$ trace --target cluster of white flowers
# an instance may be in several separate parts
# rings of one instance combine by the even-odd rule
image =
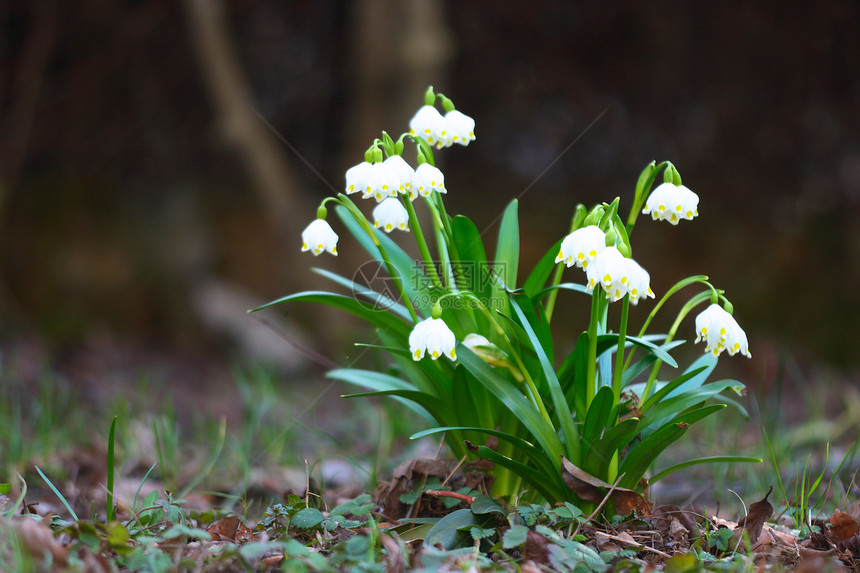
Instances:
[[[566,236],[555,259],[555,263],[564,262],[568,267],[575,266],[585,270],[587,281],[586,288],[589,293],[599,284],[603,287],[607,299],[614,303],[629,294],[631,303],[635,305],[642,298],[655,296],[650,287],[650,275],[634,260],[626,257],[614,246],[606,246],[606,234],[594,224],[581,228]]]
[[[438,148],[449,147],[455,143],[466,146],[471,141],[475,140],[475,120],[457,110],[448,111],[444,116],[432,105],[424,105],[413,117],[410,122],[410,134],[423,137],[430,145]]]
[[[345,175],[345,193],[349,195],[361,192],[363,199],[374,198],[378,204],[373,211],[373,225],[389,233],[394,230],[409,231],[408,213],[398,197],[403,195],[413,202],[418,196],[430,197],[433,192],[447,194],[443,172],[424,160],[415,169],[400,155],[393,154],[383,161],[371,162],[366,160],[348,169]],[[475,123],[472,118],[456,110],[450,110],[444,117],[434,106],[424,105],[410,121],[410,133],[424,138],[429,144],[444,147],[457,143],[466,145],[475,139],[474,129]],[[311,251],[315,256],[325,251],[337,256],[336,245],[339,236],[322,217],[308,225],[302,233],[302,251]]]

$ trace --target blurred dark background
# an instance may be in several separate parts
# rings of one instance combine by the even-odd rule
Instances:
[[[344,170],[357,162],[381,129],[400,134],[431,83],[477,121],[477,142],[437,154],[446,176],[449,212],[469,214],[481,230],[491,225],[509,200],[520,195],[524,271],[565,232],[575,204],[610,200],[619,194],[626,210],[639,172],[650,160],[671,160],[700,199],[700,217],[675,228],[640,218],[633,255],[650,271],[657,296],[682,276],[705,272],[729,297],[750,338],[753,362],[734,360],[750,384],[768,384],[784,353],[849,374],[860,366],[856,347],[860,276],[860,61],[858,5],[853,1],[688,3],[375,0],[356,2],[174,0],[40,0],[1,4],[0,61],[0,336],[7,350],[26,338],[60,360],[117,346],[197,361],[270,360],[295,369],[309,359],[284,341],[289,339],[343,362],[354,323],[319,319],[319,309],[300,307],[270,314],[276,329],[244,314],[247,309],[301,288],[323,285],[307,271],[316,264],[349,275],[365,258],[342,228],[338,259],[299,253],[300,231],[313,218],[318,201],[342,187]]]

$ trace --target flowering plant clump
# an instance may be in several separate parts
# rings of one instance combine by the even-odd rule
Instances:
[[[475,141],[475,121],[455,108],[453,101],[429,88],[408,129],[396,141],[384,131],[365,153],[364,160],[347,171],[344,193],[324,199],[314,220],[302,234],[302,251],[336,253],[337,235],[326,220],[331,203],[341,223],[387,275],[389,287],[380,291],[327,271],[317,271],[352,292],[351,296],[319,291],[295,293],[263,306],[299,301],[324,303],[357,315],[376,328],[374,345],[389,356],[385,371],[340,368],[327,375],[366,389],[356,396],[385,395],[399,399],[429,426],[414,437],[444,432],[451,451],[459,457],[479,457],[493,463],[493,495],[558,502],[568,501],[588,510],[612,492],[603,514],[650,511],[644,488],[651,483],[680,468],[709,461],[753,461],[735,456],[695,459],[670,467],[659,468],[660,453],[685,433],[690,425],[735,403],[720,394],[727,390],[740,392],[744,385],[734,380],[708,381],[722,351],[750,356],[746,335],[732,316],[732,304],[702,275],[684,278],[657,299],[648,273],[633,257],[631,237],[639,213],[674,224],[698,216],[698,196],[682,184],[680,174],[671,162],[650,163],[639,176],[626,222],[619,215],[620,198],[593,207],[575,206],[570,232],[555,243],[524,278],[519,272],[519,231],[516,199],[504,210],[494,252],[490,253],[471,219],[447,214],[442,195],[448,192],[444,175],[434,164],[434,150]],[[581,300],[589,318],[575,340],[559,344],[549,330],[558,293]],[[680,367],[670,353],[684,341],[674,339],[683,321],[696,306],[708,305],[695,320],[696,342],[705,342],[705,353],[686,368]],[[705,287],[682,307],[667,333],[648,333],[650,324],[669,298],[693,284]],[[421,259],[415,260],[388,235],[396,229],[412,235]],[[630,306],[656,299],[634,335]],[[414,203],[420,196],[431,222],[429,233],[421,228]],[[360,192],[363,199],[371,199],[371,217],[349,197]],[[407,143],[415,150],[415,168],[402,156]],[[571,282],[561,282],[564,268],[577,267]],[[610,320],[609,308],[619,305],[618,320]],[[560,352],[575,341],[572,352]],[[653,188],[661,172],[664,182]]]

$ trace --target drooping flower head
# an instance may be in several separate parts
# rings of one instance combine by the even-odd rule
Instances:
[[[409,336],[410,353],[415,361],[421,360],[426,352],[434,361],[443,354],[456,361],[456,354],[455,350],[456,340],[455,335],[441,318],[430,317],[416,324]]]
[[[590,293],[599,283],[606,293],[606,298],[612,302],[622,299],[626,294],[630,294],[630,302],[635,305],[642,298],[648,297],[653,298],[654,294],[650,287],[650,275],[637,263],[631,259],[624,257],[616,247],[610,246],[601,251],[590,265],[586,269],[587,284],[585,289]]]
[[[421,163],[415,170],[412,184],[412,188],[408,194],[411,201],[418,195],[428,197],[434,191],[441,193],[447,193],[444,182],[444,175],[439,169],[428,163]]]
[[[346,172],[346,186],[345,191],[347,195],[355,193],[360,191],[364,193],[368,193],[370,177],[373,164],[367,161],[364,161],[350,168]]]
[[[369,173],[367,184],[364,190],[363,199],[374,197],[378,203],[389,197],[396,197],[402,190],[400,179],[394,170],[393,170],[383,162],[373,164]]]
[[[474,131],[475,127],[475,120],[469,116],[455,109],[445,113],[444,119],[446,126],[447,139],[445,147],[455,143],[466,146],[472,141],[476,139]]]
[[[401,189],[403,194],[409,194],[411,190],[414,173],[414,169],[405,161],[401,155],[391,155],[383,163],[393,172],[397,175]]]
[[[698,215],[697,207],[699,199],[698,195],[685,186],[666,182],[658,186],[649,196],[643,209],[642,214],[651,214],[653,220],[665,220],[676,226],[681,219],[691,220]]]
[[[705,351],[717,356],[724,350],[728,351],[731,356],[739,352],[751,359],[746,335],[730,313],[725,310],[718,304],[712,304],[696,317],[695,324],[697,336],[694,342],[704,341],[706,345]]]
[[[383,229],[386,233],[390,233],[393,229],[399,229],[404,231],[408,231],[408,212],[397,198],[388,197],[381,202],[373,209],[372,215],[374,220],[373,223],[375,227]]]
[[[585,270],[589,263],[595,260],[598,254],[606,248],[605,241],[605,233],[594,224],[581,228],[566,236],[561,245],[560,250],[555,260],[556,263],[564,262],[568,268],[574,265]]]
[[[441,147],[448,138],[447,129],[447,125],[444,118],[438,110],[433,105],[424,105],[418,110],[409,123],[411,135],[417,135],[422,137],[432,146]]]
[[[316,256],[323,252],[324,250],[329,252],[333,255],[337,256],[337,252],[336,245],[338,240],[338,236],[326,221],[318,218],[308,225],[302,233],[302,252],[310,250]]]

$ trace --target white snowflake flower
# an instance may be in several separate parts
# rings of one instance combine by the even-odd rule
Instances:
[[[699,199],[698,195],[683,185],[675,185],[671,183],[662,183],[649,196],[643,209],[642,214],[651,214],[653,220],[665,220],[676,226],[681,219],[691,220],[698,215],[697,207]]]
[[[617,248],[613,246],[604,248],[586,269],[587,283],[586,288],[589,293],[600,283],[606,293],[606,298],[611,302],[615,302],[621,299],[627,294],[631,294],[630,302],[636,304],[641,297],[655,297],[649,285],[650,275],[636,262],[623,256]]]
[[[387,233],[395,229],[399,229],[404,231],[408,231],[408,215],[407,211],[398,199],[390,197],[381,202],[373,209],[374,227],[381,228]]]
[[[429,197],[432,192],[447,193],[444,183],[444,176],[438,168],[427,163],[423,163],[416,168],[413,179],[412,188],[408,194],[411,201],[418,195]]]
[[[324,219],[316,219],[308,225],[302,233],[302,238],[303,244],[301,248],[302,252],[310,250],[316,256],[325,250],[333,255],[337,256],[337,252],[336,245],[339,237]]]
[[[456,340],[454,333],[449,329],[444,320],[430,317],[416,324],[409,336],[409,347],[414,361],[422,360],[425,350],[434,361],[443,354],[456,361],[456,354],[455,350]]]
[[[362,198],[365,199],[372,197],[379,202],[389,197],[396,197],[401,191],[400,177],[393,170],[382,162],[373,164]]]
[[[366,193],[369,183],[371,171],[373,165],[366,161],[364,161],[350,168],[346,172],[346,186],[345,191],[347,195],[361,191]]]
[[[403,194],[409,194],[411,190],[414,173],[414,169],[399,155],[392,155],[383,162],[387,167],[397,175]]]
[[[717,357],[723,350],[727,350],[731,356],[740,353],[751,359],[746,335],[730,313],[725,310],[718,304],[712,304],[695,318],[695,324],[697,336],[694,342],[704,341],[706,345],[705,352],[710,352]]]
[[[564,262],[567,267],[576,266],[583,269],[587,268],[589,263],[593,262],[597,255],[605,249],[605,233],[594,224],[581,228],[566,236],[562,242],[559,253],[555,259],[555,263]]]
[[[474,131],[475,127],[475,120],[469,116],[457,110],[451,110],[445,114],[444,118],[446,125],[447,138],[445,141],[447,147],[454,143],[466,146],[472,141],[476,139]]]
[[[424,105],[418,110],[409,123],[411,135],[417,135],[422,137],[432,146],[441,147],[443,142],[447,139],[447,125],[442,115],[434,106]]]

